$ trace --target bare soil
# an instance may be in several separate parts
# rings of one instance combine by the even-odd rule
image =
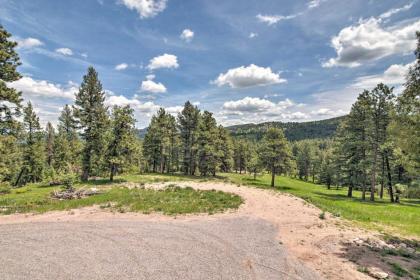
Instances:
[[[295,275],[297,279],[305,279],[305,275],[312,275],[311,278],[338,279],[372,279],[364,273],[358,271],[358,266],[349,259],[348,248],[345,244],[356,237],[363,238],[376,238],[373,233],[360,229],[341,219],[325,214],[325,219],[320,218],[321,210],[294,196],[273,191],[222,183],[208,182],[203,183],[191,182],[178,183],[178,185],[192,187],[196,189],[212,189],[235,193],[243,197],[244,202],[238,210],[214,215],[185,215],[173,217],[156,213],[145,215],[138,213],[116,213],[96,206],[62,212],[51,212],[39,215],[29,214],[18,214],[6,216],[0,216],[0,228],[7,228],[6,225],[33,223],[60,222],[66,223],[79,222],[155,222],[185,225],[206,222],[210,223],[245,219],[263,220],[275,228],[274,241],[287,251],[287,263],[292,265],[284,271],[290,274],[279,273],[279,279],[294,279],[289,275]],[[171,182],[145,185],[149,188],[161,188],[171,184]],[[237,228],[240,224],[235,222],[236,229],[231,228],[232,232],[245,232],[247,228]],[[260,236],[267,236],[264,232],[267,228],[262,226]],[[299,266],[308,268],[304,273],[299,271]],[[265,279],[261,273],[260,277],[254,277],[251,279]],[[130,184],[126,187],[138,187],[134,184]],[[250,226],[249,230],[253,231],[258,230]],[[253,266],[252,259],[247,266]],[[249,243],[254,242],[251,235]]]

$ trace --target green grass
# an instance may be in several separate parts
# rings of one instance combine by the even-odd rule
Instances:
[[[402,199],[400,204],[391,204],[386,196],[383,201],[378,198],[375,202],[360,200],[361,194],[358,190],[353,192],[353,198],[347,198],[347,188],[337,190],[333,188],[329,190],[324,186],[314,184],[286,177],[276,176],[276,190],[292,194],[302,198],[318,207],[322,210],[355,222],[359,225],[392,235],[396,234],[406,237],[420,237],[420,199]],[[195,197],[177,196],[173,193],[159,194],[151,194],[144,190],[132,190],[113,188],[103,194],[79,200],[63,201],[52,200],[49,195],[56,187],[45,187],[41,185],[29,185],[22,188],[14,189],[8,194],[0,194],[0,208],[3,214],[18,212],[44,212],[52,210],[64,210],[97,204],[106,204],[111,202],[122,210],[147,212],[154,211],[159,211],[170,214],[177,213],[208,212],[216,212],[221,209],[217,199],[209,198],[216,207],[212,208],[208,205],[193,203]],[[260,188],[270,189],[270,175],[259,175],[255,181],[251,175],[240,175],[232,172],[215,177],[208,177],[204,178],[195,176],[156,174],[129,174],[116,177],[114,184],[125,182],[145,183],[164,182],[176,182],[182,185],[182,181],[200,180],[198,181],[218,180],[229,181],[235,184],[254,186]],[[110,182],[105,179],[88,181],[88,186],[93,187],[110,186]],[[222,199],[227,208],[235,208],[230,204]],[[174,199],[166,200],[161,195],[167,196]],[[146,197],[147,200],[140,201],[141,197]],[[238,198],[230,197],[236,203]]]
[[[323,210],[331,213],[336,216],[340,216],[346,219],[357,222],[366,227],[375,229],[390,234],[398,234],[409,237],[420,237],[420,199],[402,199],[400,204],[391,204],[386,196],[382,201],[378,196],[375,202],[365,201],[361,201],[361,192],[357,191],[353,192],[353,198],[347,198],[347,188],[337,190],[333,189],[328,190],[325,186],[318,185],[287,177],[277,176],[275,182],[276,190],[292,194],[302,198]],[[261,188],[270,188],[270,181],[271,177],[268,175],[259,175],[255,181],[251,175],[232,174],[222,174],[236,184],[249,185]]]
[[[123,187],[117,185],[111,188],[103,188],[103,193],[81,199],[69,200],[58,200],[50,198],[50,193],[59,187],[46,187],[39,184],[33,184],[18,189],[14,189],[8,194],[0,195],[0,214],[23,213],[32,212],[41,213],[56,210],[68,210],[88,206],[99,205],[103,208],[111,208],[121,212],[131,211],[144,213],[159,212],[170,215],[193,213],[207,213],[211,214],[224,211],[226,209],[233,209],[238,208],[242,201],[240,197],[236,195],[219,191],[211,190],[206,191],[189,188],[182,188],[173,186],[160,190],[142,189],[140,188],[130,189]],[[89,182],[90,186],[96,182]],[[81,187],[80,184],[75,187]]]

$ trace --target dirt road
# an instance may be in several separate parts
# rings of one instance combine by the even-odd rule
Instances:
[[[340,256],[342,248],[339,241],[364,233],[345,228],[339,219],[329,217],[326,221],[319,219],[319,210],[294,197],[276,192],[221,183],[202,183],[188,182],[179,185],[203,189],[215,189],[237,193],[245,199],[245,203],[237,211],[209,216],[204,215],[169,217],[157,214],[147,215],[133,213],[115,214],[93,207],[64,212],[54,212],[41,215],[14,215],[0,217],[0,274],[3,279],[324,279],[370,279],[365,275],[359,272],[353,264]],[[155,184],[148,187],[161,188],[163,184]]]

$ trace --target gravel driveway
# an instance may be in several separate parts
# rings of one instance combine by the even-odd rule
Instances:
[[[179,220],[152,222],[154,221],[126,220],[47,222],[24,223],[0,225],[0,279],[6,279],[187,279],[319,279],[314,272],[289,258],[285,249],[276,238],[278,233],[276,227],[262,219],[247,217],[228,218],[185,221]]]

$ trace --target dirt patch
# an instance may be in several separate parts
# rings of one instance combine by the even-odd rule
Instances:
[[[278,242],[284,246],[293,258],[308,265],[322,277],[328,279],[372,279],[363,271],[359,271],[360,267],[357,263],[350,260],[350,249],[345,245],[356,237],[363,238],[378,239],[373,234],[367,231],[353,227],[342,219],[325,214],[325,219],[320,219],[321,210],[294,196],[269,190],[265,190],[249,187],[242,187],[225,183],[208,182],[204,183],[190,182],[178,183],[178,185],[192,187],[196,189],[206,190],[213,189],[238,194],[244,199],[244,203],[235,211],[212,215],[186,215],[171,217],[158,214],[145,215],[137,213],[112,213],[98,207],[92,207],[73,210],[66,212],[51,212],[40,215],[19,214],[0,217],[0,224],[31,222],[66,221],[94,221],[115,220],[170,221],[178,220],[179,222],[198,221],[203,220],[208,221],[235,218],[257,218],[267,221],[276,228]],[[159,189],[174,183],[169,182],[143,185],[128,184],[129,188],[140,187]]]

